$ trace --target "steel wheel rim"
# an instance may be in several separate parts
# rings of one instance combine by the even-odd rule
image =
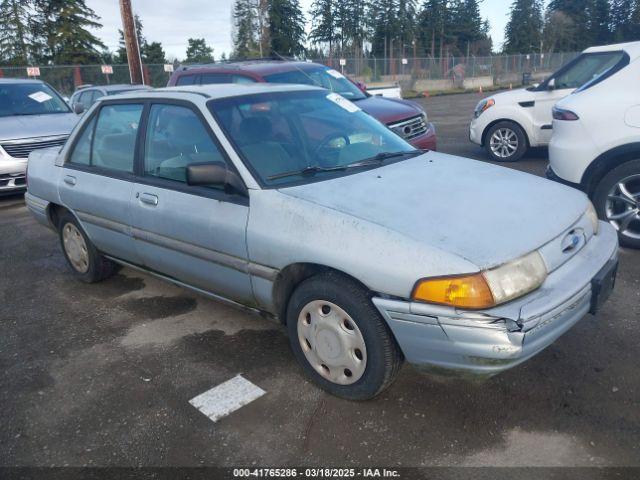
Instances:
[[[610,224],[623,236],[633,239],[640,239],[640,174],[635,174],[626,177],[617,182],[610,190],[605,203],[605,215]]]
[[[349,385],[358,381],[365,372],[367,361],[366,346],[361,331],[348,313],[334,303],[320,300],[315,300],[304,306],[300,312],[297,324],[298,339],[303,353],[311,366],[324,378],[336,384],[343,385]]]
[[[87,246],[84,238],[76,226],[68,222],[63,229],[63,245],[68,259],[74,269],[80,273],[87,273],[89,266],[89,256]]]
[[[513,155],[517,151],[519,143],[516,133],[511,129],[502,127],[495,131],[490,138],[490,147],[493,154],[500,158],[507,158]]]

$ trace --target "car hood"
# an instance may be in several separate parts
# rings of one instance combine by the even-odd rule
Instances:
[[[422,109],[410,102],[404,100],[387,98],[379,96],[373,96],[353,102],[364,111],[383,123],[388,123],[400,121],[423,113]]]
[[[61,113],[59,114],[31,115],[4,117],[0,117],[0,141],[14,140],[41,137],[64,135],[69,135],[71,131],[78,121],[80,117],[73,113]]]
[[[374,169],[330,180],[280,189],[281,193],[320,205],[387,228],[420,242],[463,258],[484,269],[499,265],[537,249],[561,234],[584,214],[588,204],[587,197],[581,192],[545,179],[503,167],[435,152],[429,152],[415,158]]]

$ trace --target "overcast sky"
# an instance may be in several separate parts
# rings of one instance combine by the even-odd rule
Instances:
[[[132,0],[134,11],[140,15],[144,29],[144,34],[148,41],[157,41],[161,42],[169,58],[184,58],[188,38],[205,38],[208,44],[214,48],[214,54],[217,59],[224,51],[228,54],[231,50],[231,9],[233,0]],[[95,32],[112,51],[118,47],[118,30],[121,26],[119,6],[118,0],[87,0],[87,4],[100,16],[103,28]],[[480,5],[483,18],[489,18],[492,29],[491,33],[495,47],[499,47],[503,41],[508,11],[512,0],[483,0]],[[303,10],[307,12],[312,0],[300,0]]]

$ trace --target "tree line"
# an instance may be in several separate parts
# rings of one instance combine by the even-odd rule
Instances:
[[[542,0],[516,0],[512,3],[510,18],[505,31],[504,53],[579,51],[590,46],[640,40],[640,0],[551,0],[545,9]]]
[[[494,51],[489,21],[480,17],[479,0],[329,0],[314,0],[308,13],[311,19],[310,32],[305,36],[305,19],[298,0],[234,0],[233,56],[237,58],[272,55],[320,57],[327,56],[357,57],[365,54],[391,58],[414,56],[446,57],[450,56],[487,55]],[[550,0],[545,8],[543,0],[514,0],[509,11],[510,18],[505,30],[505,43],[494,50],[504,53],[526,53],[582,50],[591,45],[640,40],[640,0]]]
[[[490,34],[489,20],[481,18],[478,0],[314,0],[308,12],[310,23],[308,33],[305,15],[298,0],[234,0],[232,10],[232,59],[273,56],[318,58],[371,56],[393,58],[417,56],[445,57],[450,56],[488,55],[494,50],[509,53],[579,51],[591,45],[640,40],[640,0],[550,0],[546,6],[544,0],[514,0],[510,9],[504,44],[495,49]],[[122,32],[119,46],[113,53],[91,32],[101,27],[100,19],[84,0],[0,0],[0,65],[42,65],[126,63],[127,59]],[[144,36],[142,19],[136,14],[136,29],[143,62],[149,64],[168,63],[161,41],[149,42]],[[203,38],[189,38],[184,63],[214,62],[214,51]]]
[[[85,0],[0,0],[0,65],[74,65],[128,63],[123,33],[120,29],[120,43],[116,52],[111,52],[91,31],[102,27],[94,10],[88,7]],[[168,62],[166,55],[161,43],[156,41],[148,42],[143,33],[143,23],[139,16],[135,15],[136,29],[142,60],[146,64],[163,64]],[[204,38],[189,38],[184,62],[191,63],[214,62],[213,49],[207,44]]]

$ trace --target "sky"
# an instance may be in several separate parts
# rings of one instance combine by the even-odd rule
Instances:
[[[184,59],[188,38],[204,38],[209,45],[214,48],[214,56],[218,59],[223,52],[229,54],[231,50],[231,11],[233,0],[132,0],[134,10],[140,17],[143,24],[143,33],[148,42],[160,41],[169,59],[175,58]],[[102,28],[93,32],[113,51],[117,49],[119,40],[118,29],[122,27],[118,0],[86,0],[87,5],[101,17]],[[489,18],[494,47],[500,47],[504,39],[504,32],[511,0],[482,0],[480,4],[482,18]],[[307,12],[313,0],[300,0],[303,11]]]

